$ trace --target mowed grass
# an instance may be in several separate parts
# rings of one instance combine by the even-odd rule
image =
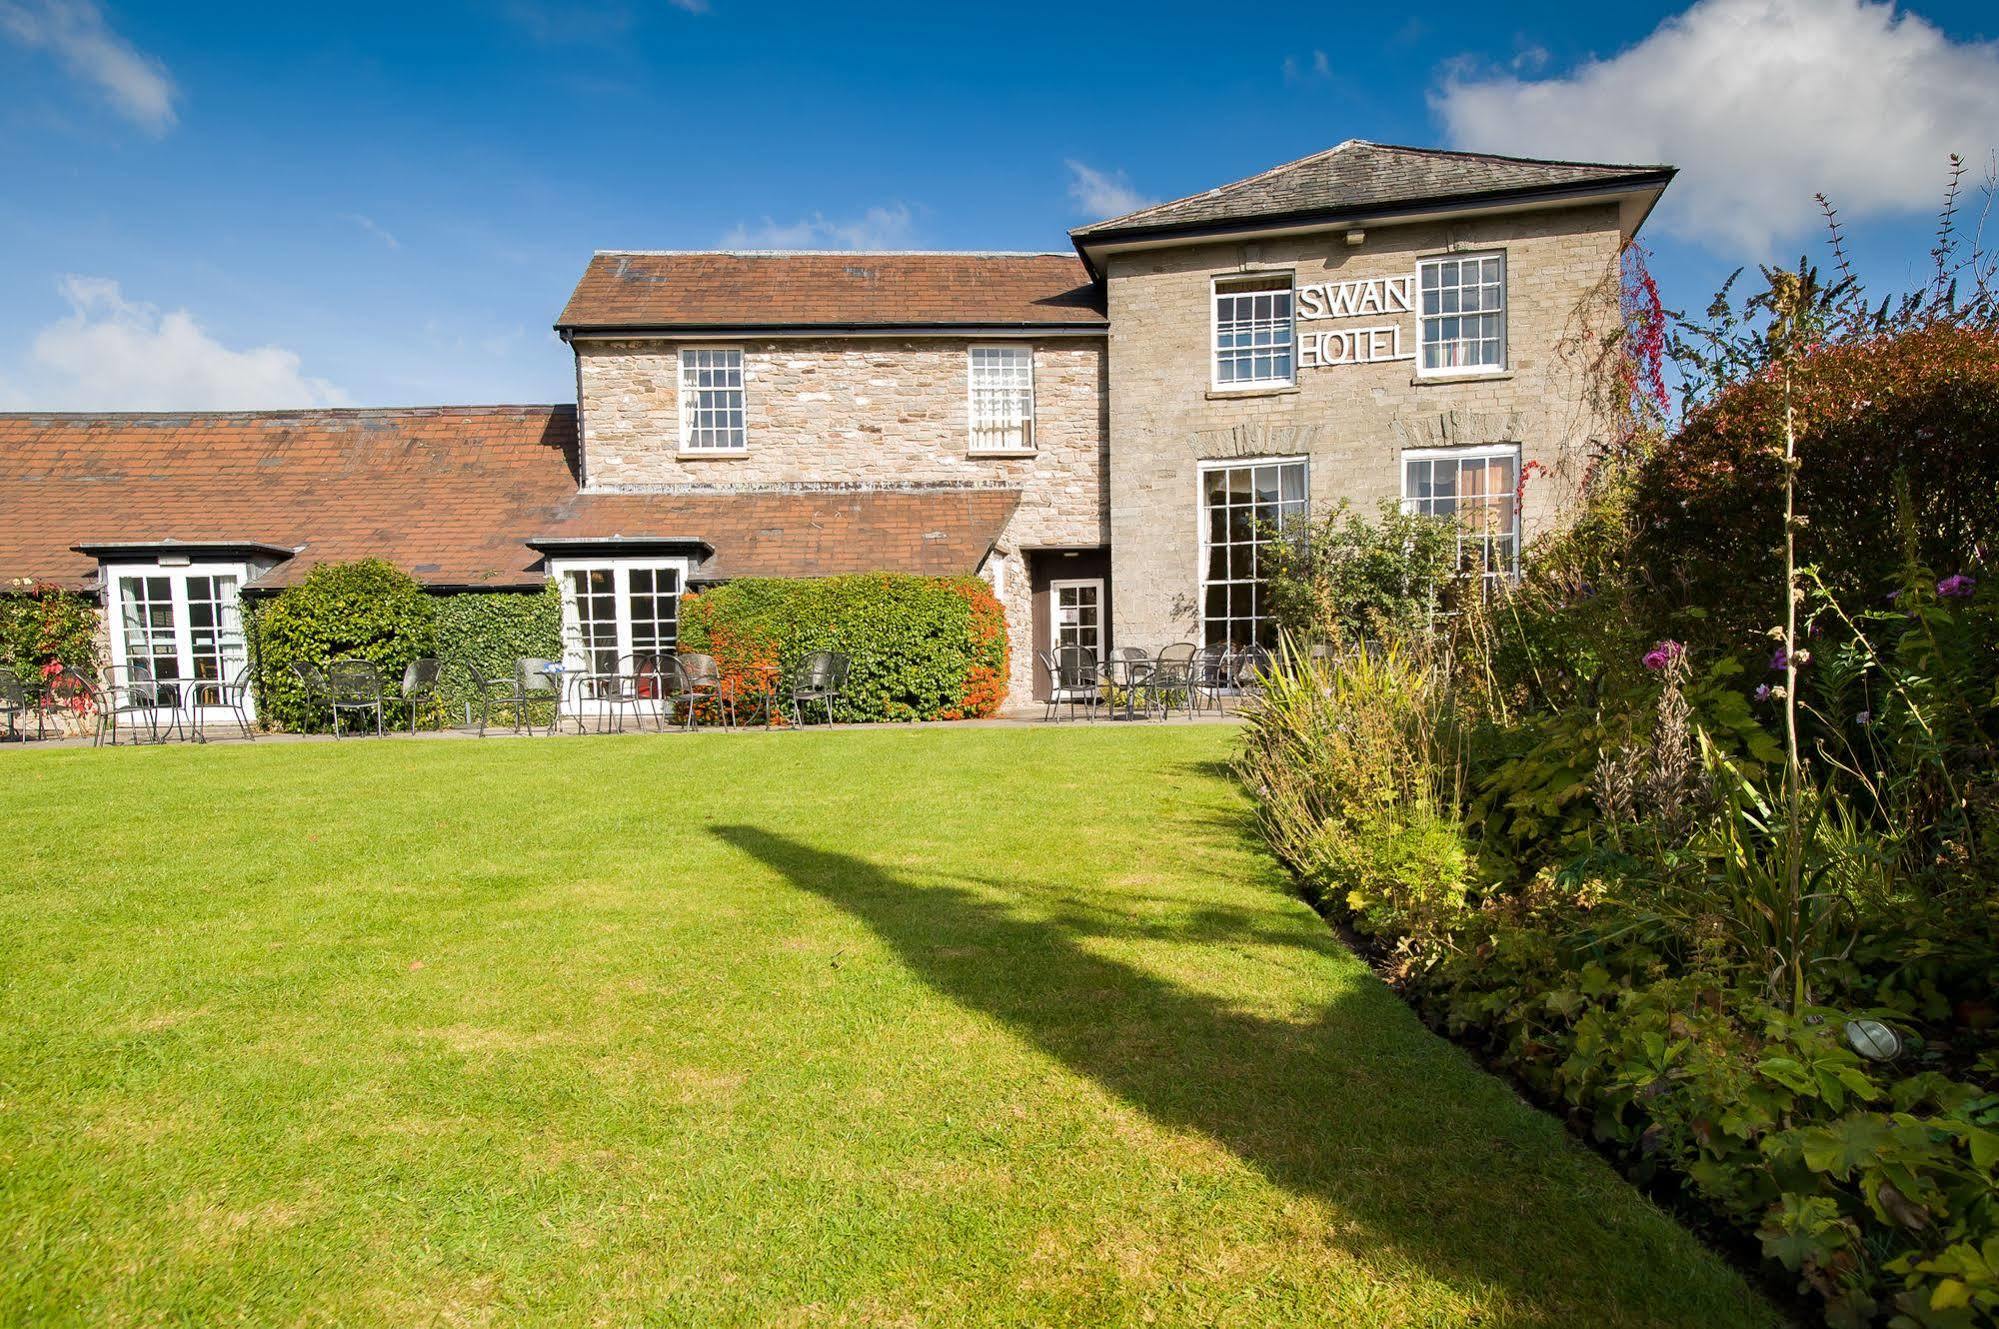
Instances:
[[[1105,726],[0,752],[0,1319],[10,1323],[294,1323],[1746,1325],[1773,1318],[1738,1277],[1539,1113],[1423,1028],[1287,889],[1225,773],[1227,727]]]

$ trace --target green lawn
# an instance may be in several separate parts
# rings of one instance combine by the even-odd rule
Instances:
[[[426,1323],[509,1321],[796,1324],[1736,1325],[1772,1322],[1742,1281],[1559,1129],[1426,1030],[1287,891],[1224,771],[1229,727],[1069,727],[0,752],[0,1322]]]

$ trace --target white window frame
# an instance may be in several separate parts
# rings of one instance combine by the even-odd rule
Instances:
[[[1197,468],[1195,502],[1197,564],[1195,570],[1197,640],[1206,644],[1210,619],[1207,602],[1210,585],[1209,568],[1213,544],[1206,481],[1208,475],[1216,471],[1297,465],[1303,468],[1300,516],[1310,520],[1311,488],[1311,458],[1305,454],[1220,458],[1202,461]],[[1280,478],[1279,503],[1284,503]],[[1236,579],[1231,578],[1220,584],[1232,584]]]
[[[664,653],[678,653],[679,601],[687,595],[691,560],[685,557],[650,555],[600,555],[574,554],[549,560],[549,574],[558,584],[562,605],[562,663],[566,678],[594,671],[585,649],[572,574],[580,572],[610,571],[613,579],[615,637],[619,663],[635,653],[630,608],[630,575],[633,570],[674,571],[677,575],[674,645]],[[605,709],[605,703],[576,697],[568,686],[564,686],[561,704],[564,714],[595,714]]]
[[[1508,372],[1510,365],[1510,311],[1511,301],[1507,253],[1503,248],[1442,254],[1419,260],[1415,271],[1414,296],[1416,328],[1415,362],[1416,376],[1422,379],[1448,379],[1502,374]],[[1479,261],[1497,258],[1500,270],[1500,307],[1497,311],[1499,331],[1499,358],[1496,364],[1463,365],[1428,368],[1425,363],[1426,318],[1458,317],[1449,314],[1425,315],[1423,278],[1426,270],[1451,261]]]
[[[1105,618],[1108,608],[1106,601],[1105,582],[1103,578],[1073,578],[1052,580],[1048,584],[1049,595],[1048,610],[1049,649],[1051,656],[1063,646],[1059,638],[1059,593],[1065,589],[1093,589],[1096,593],[1097,621],[1095,630],[1097,662],[1101,666],[1106,656],[1107,625]]]
[[[731,344],[691,344],[678,347],[676,357],[676,393],[679,420],[678,451],[684,457],[741,456],[748,451],[747,410],[748,358],[743,346]],[[690,355],[725,352],[736,354],[739,383],[735,390],[740,399],[743,416],[743,442],[731,446],[698,445],[692,442],[695,389],[691,391],[688,381]]]
[[[1207,351],[1210,390],[1219,393],[1243,392],[1254,393],[1296,387],[1298,367],[1298,321],[1296,275],[1294,270],[1273,270],[1219,274],[1211,278],[1208,310],[1210,317]],[[1275,291],[1280,280],[1289,294],[1291,333],[1289,352],[1290,373],[1282,378],[1222,381],[1219,374],[1221,350],[1219,344],[1220,326],[1219,307],[1222,297],[1240,293],[1240,288],[1258,289],[1257,283],[1263,283],[1262,289]]]
[[[966,357],[967,374],[968,452],[981,456],[1030,454],[1037,450],[1035,375],[1036,364],[1033,345],[1024,343],[976,343],[968,346]],[[1021,423],[1022,443],[1001,445],[981,445],[981,425],[978,407],[977,365],[979,353],[997,351],[1025,356],[1027,372],[1025,413]],[[988,426],[987,432],[1004,432],[1005,426]]]
[[[1513,523],[1511,547],[1511,566],[1494,573],[1486,574],[1488,580],[1514,580],[1518,579],[1521,548],[1524,541],[1524,523],[1520,500],[1521,446],[1517,443],[1468,447],[1420,448],[1402,450],[1398,462],[1399,484],[1404,510],[1413,513],[1420,511],[1416,505],[1420,500],[1410,492],[1408,462],[1448,460],[1456,462],[1507,459],[1513,463]],[[1459,536],[1460,563],[1463,555],[1464,543],[1462,532]],[[1454,513],[1458,497],[1454,497]]]
[[[247,562],[192,561],[172,564],[156,561],[104,563],[100,567],[111,661],[118,681],[128,681],[132,664],[125,628],[125,578],[165,578],[169,580],[179,687],[185,689],[195,682],[193,671],[193,628],[189,613],[188,580],[201,577],[235,577],[236,654],[223,650],[224,667],[219,682],[229,684],[248,660],[248,645],[242,619],[243,590],[253,573]],[[211,704],[200,707],[202,721],[231,719],[234,713],[228,707]],[[243,703],[246,714],[255,722],[255,690],[246,688]]]

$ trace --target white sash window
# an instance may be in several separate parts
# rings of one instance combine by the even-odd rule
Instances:
[[[1031,346],[974,346],[969,349],[969,386],[970,450],[977,452],[1026,452],[1035,448],[1033,358]]]

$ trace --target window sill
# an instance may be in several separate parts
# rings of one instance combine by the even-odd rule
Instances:
[[[1038,450],[1032,448],[1020,449],[974,448],[966,450],[967,458],[976,460],[991,459],[1008,459],[1031,458],[1038,456]]]
[[[1246,398],[1267,397],[1295,394],[1300,391],[1299,384],[1292,384],[1245,387],[1222,389],[1210,388],[1205,395],[1207,400],[1229,400]]]
[[[712,460],[741,458],[747,456],[750,451],[747,447],[728,449],[692,449],[682,448],[676,451],[676,458],[680,460]]]
[[[1499,370],[1483,370],[1460,372],[1442,372],[1430,374],[1414,374],[1411,380],[1412,386],[1426,386],[1507,381],[1515,376],[1513,369]]]

